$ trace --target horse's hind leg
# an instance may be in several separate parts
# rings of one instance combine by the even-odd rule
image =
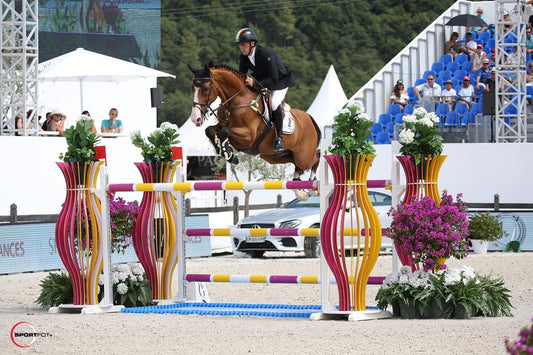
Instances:
[[[307,200],[308,196],[306,191],[302,189],[295,189],[297,190],[293,190],[296,196],[299,200],[303,200],[303,201]],[[293,176],[293,180],[301,180],[301,178],[300,178],[304,171],[304,170],[296,166],[295,165],[295,170]]]
[[[318,161],[312,166],[310,175],[309,180],[316,180],[316,174],[320,161],[320,150],[318,149],[316,153],[317,155]],[[319,190],[317,189],[312,189],[314,190],[309,190],[309,193],[313,196],[318,196],[319,194]]]

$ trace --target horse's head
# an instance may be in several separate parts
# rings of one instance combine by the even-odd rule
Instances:
[[[201,69],[194,69],[189,66],[189,69],[193,72],[194,76],[192,85],[193,97],[193,104],[191,114],[189,118],[194,122],[196,126],[201,126],[203,122],[206,118],[207,112],[211,103],[217,99],[217,93],[209,67],[207,65]]]

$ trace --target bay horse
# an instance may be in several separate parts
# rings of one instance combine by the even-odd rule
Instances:
[[[267,93],[255,90],[245,84],[246,75],[225,65],[219,65],[210,67],[206,65],[204,68],[195,70],[189,66],[194,75],[192,89],[194,94],[192,111],[189,118],[198,126],[202,125],[209,112],[214,113],[218,120],[217,125],[207,127],[205,132],[218,153],[225,157],[228,161],[236,163],[232,147],[239,151],[253,155],[259,154],[261,158],[271,164],[293,163],[295,167],[293,179],[298,181],[304,171],[311,169],[310,180],[315,179],[320,157],[319,145],[321,137],[320,129],[312,117],[302,110],[291,108],[289,113],[293,116],[294,129],[293,133],[283,134],[284,150],[276,155],[273,148],[274,130],[272,123],[263,119],[263,115],[269,106],[263,99]],[[217,97],[221,98],[221,103],[215,113],[210,107]]]

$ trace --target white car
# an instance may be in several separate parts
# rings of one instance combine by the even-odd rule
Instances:
[[[277,209],[244,218],[237,224],[237,228],[320,228],[320,204],[319,197],[310,196],[306,201],[295,199]],[[318,237],[294,237],[290,236],[276,237],[232,237],[235,250],[249,254],[255,258],[262,257],[265,251],[294,251],[299,252],[304,251],[306,257],[318,257],[320,252]],[[369,191],[369,197],[378,214],[382,228],[390,227],[391,219],[387,214],[391,206],[391,195],[383,189]],[[389,238],[384,237],[382,241],[382,248],[391,248],[392,244]],[[346,211],[345,228],[350,228],[350,210]],[[351,237],[345,237],[345,248],[349,248]]]

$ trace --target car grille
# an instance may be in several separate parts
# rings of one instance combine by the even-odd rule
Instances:
[[[274,228],[274,224],[270,223],[251,223],[247,224],[241,224],[239,228],[247,229],[250,228]]]
[[[270,241],[266,241],[262,243],[252,243],[242,242],[239,247],[238,249],[239,251],[256,250],[267,250],[274,251],[278,250]]]

